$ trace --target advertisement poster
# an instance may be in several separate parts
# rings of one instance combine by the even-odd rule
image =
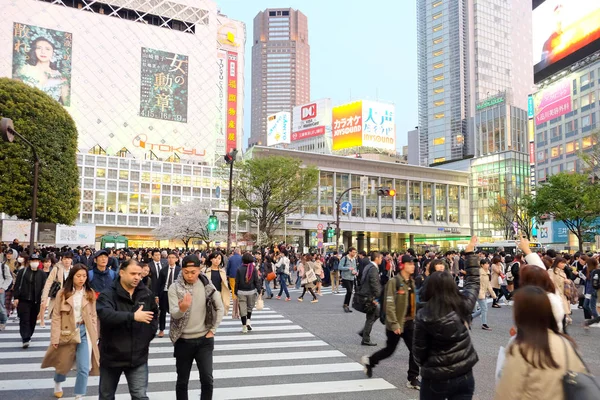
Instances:
[[[553,85],[537,93],[534,98],[534,103],[535,123],[538,125],[550,120],[554,119],[567,113],[572,110],[571,89],[571,79],[564,79],[564,80]]]
[[[227,93],[228,97],[227,106],[227,129],[226,148],[227,154],[237,147],[237,137],[238,129],[237,125],[238,95],[238,90],[237,86],[238,82],[238,67],[237,69],[238,55],[234,52],[227,52],[228,65],[227,72],[228,80]]]
[[[140,106],[140,116],[168,121],[187,122],[188,95],[188,56],[147,48],[142,48],[141,57],[141,83]]]
[[[40,89],[51,97],[65,106],[70,106],[71,80],[72,45],[72,33],[59,31],[21,23],[13,23],[13,52],[12,75],[13,79],[19,80],[30,86]]]
[[[292,132],[296,132],[305,131],[319,127],[323,127],[331,125],[332,107],[331,99],[326,98],[324,99],[320,99],[313,102],[293,107]]]
[[[362,106],[362,100],[348,104],[334,107],[332,111],[332,122],[333,150],[338,150],[361,146],[362,144],[362,117],[363,113]]]
[[[363,119],[362,146],[374,147],[391,151],[395,151],[396,147],[395,118],[394,120],[395,109],[394,105],[367,101],[363,101],[362,109],[363,113]]]
[[[280,112],[278,113],[267,117],[267,146],[271,146],[279,144],[289,144],[291,140],[291,112]]]
[[[600,39],[600,0],[547,0],[542,2],[533,11],[533,38],[534,72],[537,74],[546,68],[564,59],[570,55],[589,46]],[[595,51],[594,47],[590,49],[590,54]],[[585,54],[579,54],[583,57],[589,52]]]
[[[217,107],[217,116],[215,124],[215,129],[216,145],[215,150],[217,155],[224,155],[226,152],[227,126],[227,105],[228,101],[227,96],[227,52],[220,49],[217,53],[217,65],[218,69],[217,92],[218,96]]]

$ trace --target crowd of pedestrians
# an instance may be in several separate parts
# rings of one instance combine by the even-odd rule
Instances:
[[[177,374],[176,398],[187,399],[190,373],[194,360],[200,373],[201,399],[212,399],[214,337],[224,316],[240,320],[242,335],[252,331],[252,312],[262,305],[262,299],[291,301],[290,288],[302,289],[297,301],[302,302],[307,291],[316,304],[325,285],[336,295],[344,288],[342,307],[345,313],[364,312],[366,321],[358,332],[363,346],[378,346],[371,338],[377,319],[385,325],[386,346],[360,360],[370,378],[377,365],[392,356],[401,340],[408,351],[406,386],[420,391],[420,399],[472,399],[475,388],[473,369],[479,358],[470,334],[474,320],[480,317],[482,330],[490,331],[488,297],[494,308],[513,305],[514,323],[498,382],[496,399],[530,398],[565,399],[560,388],[565,369],[578,373],[586,373],[585,365],[578,355],[575,342],[567,333],[573,304],[583,310],[587,326],[600,321],[596,309],[600,280],[598,255],[577,254],[533,253],[526,238],[520,239],[518,255],[477,251],[474,237],[463,252],[417,255],[411,248],[404,254],[359,251],[351,246],[345,254],[297,254],[293,248],[283,245],[259,249],[252,253],[235,249],[230,255],[220,250],[199,251],[83,249],[46,248],[29,255],[12,246],[4,249],[0,270],[0,330],[4,330],[7,319],[16,307],[23,349],[27,349],[38,325],[50,320],[50,343],[41,368],[54,367],[54,396],[63,397],[62,383],[75,365],[75,397],[86,396],[88,376],[100,375],[99,399],[113,399],[121,377],[124,373],[132,399],[147,399],[149,346],[154,337],[164,337],[169,318],[168,336],[173,343]]]

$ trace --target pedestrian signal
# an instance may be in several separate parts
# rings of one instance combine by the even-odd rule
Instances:
[[[211,215],[208,220],[208,230],[211,231],[216,231],[218,227],[218,220],[216,216],[215,215]]]

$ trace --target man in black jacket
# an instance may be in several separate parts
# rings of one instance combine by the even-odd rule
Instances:
[[[369,302],[368,306],[366,308],[366,319],[364,327],[359,333],[362,338],[361,345],[370,346],[377,346],[377,344],[371,341],[370,336],[374,322],[378,319],[379,315],[378,302],[382,289],[379,277],[379,266],[383,260],[383,255],[378,252],[373,252],[371,256],[371,262],[362,270],[362,279],[358,293]]]
[[[34,254],[30,257],[28,266],[18,271],[13,289],[14,304],[17,309],[19,319],[20,335],[22,338],[22,346],[24,349],[29,347],[31,338],[34,332],[36,325],[36,320],[40,310],[42,293],[47,277],[41,267],[41,262],[38,254]]]
[[[135,260],[129,260],[122,264],[117,278],[112,286],[101,293],[97,302],[97,312],[100,323],[100,342],[99,346],[101,359],[99,396],[99,400],[113,400],[115,395],[121,374],[125,372],[130,394],[133,399],[147,400],[148,374],[148,357],[150,341],[154,338],[157,327],[158,308],[152,292],[141,281],[142,269]]]

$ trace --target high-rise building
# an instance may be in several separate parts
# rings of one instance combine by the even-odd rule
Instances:
[[[266,145],[267,140],[267,117],[281,111],[292,112],[293,106],[310,102],[310,48],[308,40],[308,24],[307,17],[299,11],[289,8],[279,8],[260,11],[254,19],[254,26],[252,56],[252,100],[251,133],[249,139],[249,146],[260,144]]]
[[[434,165],[463,159],[475,155],[478,138],[474,131],[474,120],[478,105],[489,98],[500,94],[510,100],[512,105],[527,110],[527,96],[533,86],[531,38],[531,8],[529,3],[516,0],[507,1],[493,0],[461,0],[457,1],[439,0],[418,0],[417,10],[418,44],[420,165]]]

